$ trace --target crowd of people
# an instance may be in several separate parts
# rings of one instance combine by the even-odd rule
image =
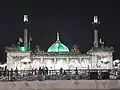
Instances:
[[[95,79],[104,79],[102,78],[103,76],[101,74],[102,71],[98,70],[93,71],[97,73],[96,74],[91,72],[94,72],[92,71],[88,69],[87,69],[83,71],[76,68],[77,69],[67,70],[63,70],[61,67],[60,70],[48,70],[48,68],[46,67],[42,67],[44,68],[39,67],[38,71],[37,69],[27,70],[18,70],[17,67],[14,71],[11,67],[11,70],[7,70],[7,67],[4,68],[0,68],[0,81],[16,81],[27,80],[31,81],[36,80],[42,81],[40,80],[69,80],[78,79],[76,80],[81,79],[90,79],[88,80]],[[108,76],[106,79],[120,79],[119,77],[120,75],[119,76],[119,71],[113,70],[109,71],[111,70],[108,70],[109,74],[109,76],[108,75],[105,76]]]

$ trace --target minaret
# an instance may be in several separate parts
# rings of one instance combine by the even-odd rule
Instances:
[[[28,47],[28,30],[27,32],[28,26],[27,28],[29,21],[28,20],[28,16],[29,15],[25,14],[23,19],[24,27],[24,46]]]
[[[92,23],[94,27],[93,26],[94,32],[94,47],[97,48],[98,48],[98,26],[97,28],[98,24],[100,24],[98,17],[99,16],[94,16],[93,21]]]

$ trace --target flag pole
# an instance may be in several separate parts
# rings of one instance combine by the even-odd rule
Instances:
[[[28,49],[30,50],[31,46],[31,43],[32,39],[30,35],[29,40],[29,45]]]
[[[28,49],[30,50],[30,47],[31,41],[29,36],[29,45]]]
[[[29,51],[30,49],[30,39],[29,41]]]

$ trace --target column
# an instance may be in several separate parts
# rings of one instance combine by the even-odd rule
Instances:
[[[54,64],[58,63],[57,62],[56,57],[54,57]]]
[[[69,58],[67,56],[66,60],[67,58],[67,65],[69,62]]]
[[[43,64],[43,58],[41,58],[41,64]]]
[[[55,67],[57,63],[56,57],[54,57],[54,69],[56,69],[56,67]]]
[[[79,65],[78,65],[80,69],[81,67],[81,57],[79,57]]]

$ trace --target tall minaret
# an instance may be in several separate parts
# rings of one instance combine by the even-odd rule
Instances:
[[[28,47],[28,30],[27,32],[28,27],[27,27],[29,22],[28,19],[28,15],[26,13],[23,18],[24,28],[24,46]]]
[[[93,26],[94,32],[94,47],[98,48],[98,44],[99,46],[98,41],[98,26],[100,23],[98,17],[99,16],[94,16],[93,21],[92,23],[94,27]]]

